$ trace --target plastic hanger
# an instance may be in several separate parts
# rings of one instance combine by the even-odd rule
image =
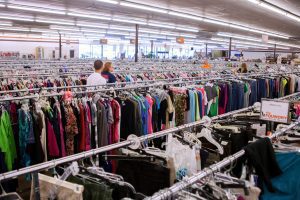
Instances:
[[[221,155],[225,154],[224,153],[224,150],[222,146],[212,137],[211,131],[207,128],[203,128],[200,133],[197,133],[197,138],[199,138],[203,137],[207,140],[212,144],[217,147],[218,150]]]
[[[240,133],[241,132],[239,128],[238,127],[230,126],[223,126],[218,123],[217,123],[212,126],[214,129],[223,130],[230,130],[234,132],[232,133]]]

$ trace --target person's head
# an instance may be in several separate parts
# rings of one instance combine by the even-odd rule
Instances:
[[[101,72],[103,67],[103,62],[100,60],[96,60],[94,63],[94,68],[96,72]]]
[[[247,64],[246,63],[242,63],[241,69],[241,73],[247,73],[248,71]]]
[[[112,62],[106,62],[104,66],[103,72],[113,72],[114,68],[113,70]]]

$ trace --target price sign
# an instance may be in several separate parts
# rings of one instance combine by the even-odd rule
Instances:
[[[261,105],[261,110],[260,119],[263,120],[281,123],[288,123],[290,122],[289,111],[290,107],[290,103],[286,101],[273,100],[263,99]]]
[[[106,39],[100,39],[100,44],[108,44],[108,40]]]

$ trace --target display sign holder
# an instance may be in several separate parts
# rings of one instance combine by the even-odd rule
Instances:
[[[261,105],[260,118],[262,120],[280,123],[284,123],[287,124],[291,122],[290,115],[289,116],[290,106],[290,102],[288,101],[266,99],[262,99]]]

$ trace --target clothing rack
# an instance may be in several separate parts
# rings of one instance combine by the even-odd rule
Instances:
[[[152,196],[153,197],[145,198],[148,200],[161,200],[168,199],[178,192],[193,184],[202,179],[207,177],[208,176],[213,175],[213,173],[217,172],[221,169],[233,163],[245,154],[245,150],[240,150],[240,151],[232,155],[225,158],[221,161],[208,167],[204,169],[198,173],[192,176],[187,179],[182,181],[175,184],[171,187],[167,189],[162,190]],[[272,136],[268,137],[271,140],[278,137],[282,135],[287,131],[299,125],[300,124],[300,120],[299,120],[295,122],[286,127],[281,129],[281,130],[274,132]]]
[[[126,147],[133,145],[140,144],[146,141],[152,140],[158,138],[160,138],[169,134],[172,134],[176,132],[185,130],[208,122],[205,120],[201,120],[199,121],[183,125],[165,130],[155,133],[139,137],[134,137],[125,141],[98,148],[87,151],[69,156],[62,158],[49,161],[39,164],[12,171],[0,174],[0,182],[18,177],[19,176],[30,173],[37,172],[44,170],[50,169],[62,164],[87,158],[91,157],[95,155],[116,149]],[[252,107],[244,108],[239,110],[233,111],[220,115],[211,118],[212,121],[231,116],[232,115],[247,111],[252,110],[256,108],[256,106],[250,106]],[[300,93],[296,93],[279,99],[284,99],[289,98],[293,96],[300,95]],[[177,188],[176,186],[176,190],[178,190]],[[173,194],[171,193],[169,196]]]
[[[162,137],[172,133],[180,131],[200,125],[206,123],[205,119],[200,121],[172,128],[155,133],[135,138],[135,139],[128,140],[114,144],[98,148],[66,157],[49,161],[39,164],[12,171],[0,174],[0,182],[5,180],[12,179],[19,176],[26,174],[40,171],[50,169],[62,164],[87,158],[91,157],[95,155],[116,149],[130,146],[135,144],[140,143]],[[213,120],[219,119],[233,115],[238,113],[247,111],[256,108],[254,106],[234,111],[221,115],[214,117]]]
[[[91,86],[83,85],[66,86],[56,87],[45,87],[28,89],[12,90],[0,91],[0,94],[12,93],[27,92],[45,90],[51,90],[70,89],[81,88],[98,87],[117,86],[124,85],[143,84],[155,82],[169,82],[173,81],[192,80],[202,78],[207,78],[204,76],[202,77],[194,77],[180,78],[162,79],[150,80],[131,82],[124,82],[108,83],[104,85],[89,85]],[[230,74],[226,74],[223,76],[212,76],[212,78],[218,78],[216,77],[225,78],[229,78]]]
[[[167,83],[157,83],[146,85],[141,85],[124,87],[114,88],[99,89],[82,91],[76,91],[71,93],[74,94],[84,94],[102,92],[109,92],[126,90],[130,90],[144,88],[153,88],[161,86],[174,85],[182,84],[195,83],[205,81],[211,81],[220,80],[224,80],[224,78],[218,77],[216,78],[206,79],[198,80],[186,81],[182,81]],[[37,94],[25,96],[17,97],[9,97],[1,99],[0,98],[0,102],[10,101],[17,100],[33,99],[37,99],[41,98],[46,97],[63,96],[65,94],[64,92],[62,93],[43,94],[41,95]]]
[[[57,90],[70,89],[81,88],[96,87],[100,85],[93,85],[89,86],[85,85],[76,85],[74,86],[70,86],[50,87],[45,87],[28,89],[12,90],[10,90],[0,91],[0,94],[14,93],[27,92],[37,91],[44,90]],[[205,78],[205,76],[201,77],[197,77],[177,78],[166,79],[148,80],[144,81],[128,82],[124,82],[108,83],[100,87],[113,86],[125,85],[138,84],[144,84],[154,82],[158,82],[167,81],[165,82],[184,80],[192,80],[201,78]],[[241,74],[234,76],[230,74],[224,74],[224,76],[219,76],[217,77],[228,78],[240,78],[255,77],[269,75],[275,75],[275,76],[287,74],[292,74],[299,73],[298,70],[297,72],[281,73],[253,73],[249,73]]]

